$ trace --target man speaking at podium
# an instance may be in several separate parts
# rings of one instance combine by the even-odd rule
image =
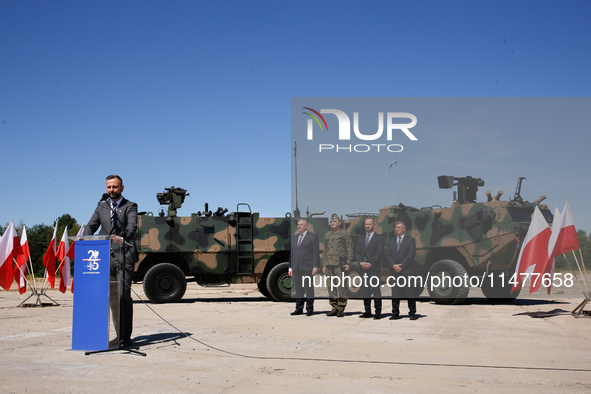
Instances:
[[[131,297],[131,286],[135,263],[139,260],[135,243],[135,235],[137,228],[137,204],[122,197],[124,187],[121,177],[117,175],[109,175],[106,179],[106,191],[85,228],[84,235],[93,235],[100,226],[101,230],[99,235],[111,235],[110,271],[111,281],[117,280],[118,286],[110,286],[110,302],[114,325],[117,332],[117,345],[124,348],[130,347],[132,343],[131,339],[133,316],[133,301]],[[121,270],[121,260],[123,260],[125,269]],[[117,308],[118,303],[121,309]]]

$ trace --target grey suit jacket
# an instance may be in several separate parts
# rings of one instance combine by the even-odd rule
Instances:
[[[122,197],[121,203],[116,211],[120,221],[115,221],[113,233],[111,231],[111,210],[109,206],[110,200],[104,201],[99,203],[92,216],[85,228],[84,235],[93,235],[100,226],[101,228],[99,235],[108,235],[112,234],[120,236],[133,245],[127,247],[125,264],[135,264],[138,260],[138,255],[135,243],[135,238],[137,227],[137,204]],[[120,259],[119,247],[112,243],[112,250],[116,257]]]
[[[289,262],[289,267],[295,270],[303,270],[310,271],[314,268],[320,268],[319,244],[319,240],[317,235],[309,231],[306,234],[299,247],[297,245],[299,234],[292,236],[291,250]]]

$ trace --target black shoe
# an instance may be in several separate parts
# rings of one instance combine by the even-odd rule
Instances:
[[[339,317],[343,317],[345,316],[344,311],[340,310],[338,312],[337,310],[337,315],[335,316]]]
[[[370,318],[374,316],[369,312],[365,311],[367,312],[365,312],[358,317],[360,318]]]
[[[413,314],[414,315],[410,315],[410,320],[417,320],[418,318]]]
[[[133,343],[131,339],[128,339],[123,341],[122,347],[126,349],[132,347]]]
[[[373,318],[374,320],[378,320],[381,319],[381,312],[376,312]]]
[[[110,340],[108,344],[108,348],[111,349],[118,348],[119,346],[119,339],[117,338]]]
[[[301,315],[303,314],[303,310],[299,309],[297,309],[293,312],[289,314],[293,316],[297,315]]]
[[[313,315],[313,311],[310,310],[306,312],[306,316],[312,316]]]
[[[388,319],[391,320],[396,320],[400,319],[400,316],[398,315],[393,315]]]
[[[329,312],[325,314],[330,317],[335,316],[339,315],[338,314],[338,310],[334,309]]]

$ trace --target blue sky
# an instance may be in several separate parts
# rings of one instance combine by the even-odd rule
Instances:
[[[139,204],[140,210],[158,211],[156,194],[173,185],[187,189],[190,194],[179,214],[186,215],[203,209],[203,204],[235,210],[237,202],[246,202],[264,216],[282,216],[290,210],[292,145],[290,125],[292,97],[581,97],[589,96],[591,60],[590,1],[437,1],[389,2],[185,1],[56,1],[0,1],[0,124],[4,170],[0,176],[4,191],[0,198],[0,222],[50,223],[61,214],[69,213],[81,223],[89,219],[104,189],[104,177],[112,172],[122,175],[126,187],[124,195]],[[591,232],[591,214],[587,212],[590,178],[582,171],[577,179],[565,177],[555,187],[573,189],[569,198],[576,226]],[[576,141],[564,141],[560,134],[547,137],[545,154],[551,162],[553,146],[568,144],[589,146],[589,128],[568,133]],[[573,156],[560,158],[585,169],[587,155],[579,148]],[[507,173],[507,186],[490,185],[492,190],[503,188],[507,196],[513,194],[516,176]],[[548,191],[548,205],[562,207],[565,199]],[[537,157],[539,150],[523,148],[523,155]],[[544,172],[520,175],[544,179]]]

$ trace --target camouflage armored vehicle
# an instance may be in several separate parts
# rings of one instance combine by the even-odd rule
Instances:
[[[457,186],[451,207],[443,208],[437,205],[420,209],[402,204],[381,208],[376,219],[377,223],[376,230],[385,236],[385,252],[389,239],[395,239],[394,225],[395,221],[405,221],[408,234],[415,238],[417,247],[415,260],[421,276],[425,279],[430,296],[436,303],[449,304],[459,303],[467,298],[471,282],[465,281],[459,286],[449,286],[450,280],[442,280],[446,277],[468,277],[477,276],[483,293],[486,297],[497,302],[505,302],[517,297],[516,291],[510,296],[511,285],[507,283],[513,275],[519,253],[519,240],[525,237],[535,206],[539,207],[546,220],[551,224],[553,216],[547,206],[539,203],[546,197],[542,196],[532,203],[523,200],[520,195],[523,178],[519,178],[514,198],[509,201],[501,201],[502,190],[494,197],[487,191],[487,202],[476,202],[476,193],[479,187],[485,186],[483,180],[469,176],[458,178],[451,176],[439,176],[439,187],[447,189]],[[363,223],[364,217],[344,220],[354,242],[365,233]],[[384,254],[382,264],[382,279],[386,282],[388,265]],[[355,276],[360,274],[359,266],[354,264],[351,275]],[[351,285],[348,292],[355,297],[357,289]],[[430,287],[432,277],[438,277]]]
[[[290,298],[291,280],[287,273],[290,241],[290,214],[282,218],[264,218],[252,212],[248,204],[239,203],[234,213],[220,207],[213,213],[205,203],[205,210],[186,217],[177,217],[177,211],[189,194],[184,189],[172,187],[157,195],[159,203],[168,206],[168,212],[164,212],[164,207],[156,217],[150,212],[138,213],[137,245],[139,257],[133,281],[142,281],[145,294],[154,303],[176,302],[182,298],[186,290],[187,281],[194,281],[203,286],[227,285],[233,283],[257,283],[261,293],[278,301],[285,301]]]

